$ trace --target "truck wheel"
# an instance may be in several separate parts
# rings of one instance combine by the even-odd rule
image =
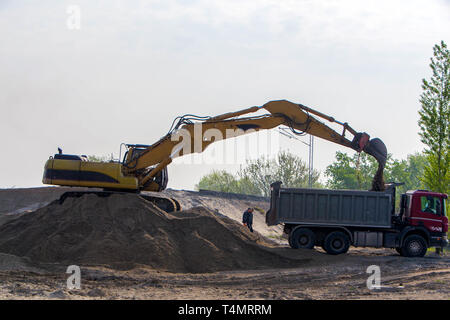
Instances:
[[[350,244],[350,240],[348,236],[344,233],[339,231],[335,231],[330,233],[325,237],[323,247],[328,254],[336,255],[345,253],[348,251]]]
[[[304,249],[311,249],[314,247],[315,241],[315,235],[313,231],[307,228],[298,228],[293,231],[290,241],[291,247],[295,249],[301,248]]]
[[[401,254],[406,257],[422,257],[426,254],[427,248],[427,244],[425,240],[422,236],[416,235],[410,235],[404,240],[403,245],[401,249]]]
[[[288,242],[290,247],[296,249],[293,247],[292,240],[292,233],[289,233],[288,238]]]

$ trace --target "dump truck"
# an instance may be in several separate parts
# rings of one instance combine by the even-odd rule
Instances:
[[[402,184],[394,183],[387,184],[385,191],[381,192],[358,190],[339,190],[292,188],[281,188],[281,182],[271,183],[271,191],[270,208],[266,214],[266,223],[270,226],[284,223],[284,231],[288,236],[289,245],[295,249],[301,248],[312,249],[316,246],[322,247],[328,254],[336,255],[346,253],[350,246],[361,247],[391,248],[396,249],[399,254],[406,257],[423,257],[429,247],[443,247],[447,246],[448,219],[446,215],[446,208],[448,195],[424,190],[411,190],[401,195],[399,212],[395,212],[395,206],[396,188]]]

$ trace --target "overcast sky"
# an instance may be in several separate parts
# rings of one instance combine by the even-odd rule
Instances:
[[[450,0],[372,1],[271,1],[222,0],[100,1],[44,1],[0,0],[0,130],[2,141],[0,188],[40,186],[45,160],[60,147],[69,154],[119,155],[120,142],[152,144],[167,132],[173,119],[181,114],[215,115],[265,103],[271,100],[284,99],[310,106],[383,140],[394,157],[401,158],[423,149],[419,139],[417,122],[422,78],[430,76],[429,62],[433,45],[443,40],[450,45]],[[176,162],[169,166],[169,187],[192,189],[202,176],[215,168],[235,171],[240,163],[224,165],[182,164]],[[331,163],[337,150],[352,152],[329,142],[315,139],[314,167],[322,171]],[[279,135],[280,148],[288,149],[308,160],[308,148],[300,142]],[[80,11],[80,29],[73,29],[74,8]],[[212,154],[220,147],[218,142],[205,152]]]

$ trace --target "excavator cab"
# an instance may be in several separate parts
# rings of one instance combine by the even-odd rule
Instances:
[[[122,144],[121,147],[122,149],[122,145],[125,145],[126,149],[125,153],[122,160],[122,164],[126,164],[132,160],[137,158],[145,151],[150,147],[150,145],[136,144]]]

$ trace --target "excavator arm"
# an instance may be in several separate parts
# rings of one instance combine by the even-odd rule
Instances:
[[[63,154],[61,149],[46,161],[42,180],[44,184],[89,188],[100,188],[104,191],[95,191],[78,190],[67,192],[61,196],[60,202],[69,197],[78,197],[88,194],[95,194],[99,196],[108,196],[112,193],[150,191],[161,191],[165,189],[168,182],[167,167],[174,158],[189,154],[202,152],[211,144],[218,141],[257,131],[270,129],[283,125],[289,127],[294,134],[300,134],[307,133],[352,149],[358,152],[364,151],[375,157],[379,164],[378,170],[374,178],[372,189],[376,191],[384,190],[383,171],[387,155],[386,147],[380,139],[371,139],[367,133],[357,132],[346,123],[342,123],[331,117],[300,104],[295,104],[284,100],[267,102],[264,106],[250,108],[213,117],[202,117],[187,115],[176,118],[169,132],[153,145],[126,145],[127,151],[122,162],[113,160],[107,162],[101,161],[91,161],[85,156]],[[166,212],[178,211],[182,208],[176,199],[162,197],[155,194],[140,194]],[[343,128],[342,134],[337,132],[320,121],[316,117],[340,124]],[[263,109],[268,113],[261,115],[253,114]],[[346,132],[350,132],[353,136],[351,140],[345,137]]]
[[[366,133],[358,133],[346,123],[342,123],[331,117],[303,105],[283,100],[269,102],[262,106],[257,106],[234,112],[228,113],[213,117],[199,117],[188,115],[177,118],[178,122],[172,126],[168,133],[153,145],[145,146],[128,145],[128,149],[122,164],[123,175],[133,175],[137,177],[140,190],[161,191],[167,185],[167,174],[166,167],[177,157],[189,154],[202,152],[211,144],[218,141],[261,130],[271,129],[283,125],[287,126],[296,134],[306,133],[352,149],[358,152],[364,151],[375,157],[379,164],[379,167],[383,169],[387,158],[387,151],[383,142],[377,138],[370,140],[370,136]],[[343,129],[342,133],[337,132],[317,119],[315,116],[342,125]],[[250,115],[264,108],[269,113],[262,115]],[[351,140],[345,137],[346,130],[354,136]]]

